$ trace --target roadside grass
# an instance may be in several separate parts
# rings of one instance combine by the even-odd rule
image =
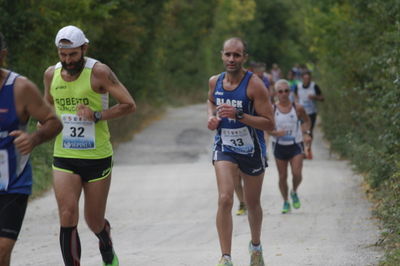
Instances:
[[[378,184],[375,181],[374,175],[382,166],[384,160],[378,157],[382,154],[377,151],[373,152],[373,148],[366,144],[360,143],[356,136],[351,134],[344,136],[337,134],[325,134],[328,131],[335,131],[326,123],[321,123],[325,135],[330,144],[330,149],[338,154],[341,158],[350,160],[353,166],[354,171],[362,174],[368,188],[366,191],[369,200],[374,204],[373,215],[380,220],[381,234],[381,238],[376,244],[383,249],[385,254],[379,263],[380,266],[395,266],[400,265],[400,162],[395,160],[395,165],[396,169],[393,175]],[[389,160],[387,160],[385,165],[389,164]],[[364,157],[368,154],[368,160]]]
[[[379,265],[384,266],[400,265],[400,161],[397,165],[398,171],[382,184],[374,194],[374,197],[376,201],[376,206],[374,214],[382,220],[384,227],[384,231],[382,234],[381,246],[385,249],[385,256]]]

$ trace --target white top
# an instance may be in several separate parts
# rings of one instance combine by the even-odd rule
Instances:
[[[272,141],[277,143],[281,145],[290,145],[302,142],[303,138],[301,128],[301,122],[298,118],[296,110],[294,104],[292,104],[292,107],[288,113],[284,113],[280,111],[278,106],[274,106],[274,112],[276,127],[276,131],[285,131],[287,135],[280,137],[272,136]]]
[[[307,114],[312,114],[317,112],[317,107],[314,100],[309,99],[310,94],[311,95],[316,95],[315,84],[314,82],[311,82],[308,88],[303,88],[303,83],[299,83],[297,89],[297,93],[299,101],[299,104],[303,105],[304,108]]]

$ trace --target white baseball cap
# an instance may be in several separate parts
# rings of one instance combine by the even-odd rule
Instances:
[[[82,30],[75,26],[70,25],[65,27],[64,27],[58,31],[58,32],[55,39],[55,45],[59,48],[74,48],[79,47],[86,43],[89,43],[89,41],[85,36]],[[61,42],[61,40],[68,40],[70,43]]]

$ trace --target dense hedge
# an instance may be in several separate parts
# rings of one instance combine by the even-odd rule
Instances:
[[[400,163],[400,7],[399,1],[377,0],[336,0],[324,1],[308,0],[298,7],[304,19],[304,33],[302,37],[318,66],[318,79],[324,89],[326,97],[322,110],[324,134],[331,142],[333,148],[345,157],[350,159],[360,172],[364,173],[370,185],[374,188],[377,205],[376,214],[383,219],[386,230],[384,243],[388,242],[388,258],[382,265],[400,265],[400,193],[399,189]]]
[[[311,0],[309,8],[303,10],[305,19],[305,36],[309,41],[309,46],[315,56],[319,70],[318,77],[320,82],[326,89],[327,100],[324,104],[323,113],[324,127],[326,135],[336,149],[352,160],[362,171],[368,173],[368,180],[375,187],[396,172],[396,163],[400,158],[400,83],[399,69],[400,63],[400,36],[399,32],[400,6],[397,1],[373,0],[369,1],[359,0],[357,1],[333,1],[329,4]]]

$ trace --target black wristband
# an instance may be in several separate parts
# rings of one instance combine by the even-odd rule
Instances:
[[[95,124],[96,123],[101,120],[102,116],[102,113],[98,111],[95,111],[93,114]]]

